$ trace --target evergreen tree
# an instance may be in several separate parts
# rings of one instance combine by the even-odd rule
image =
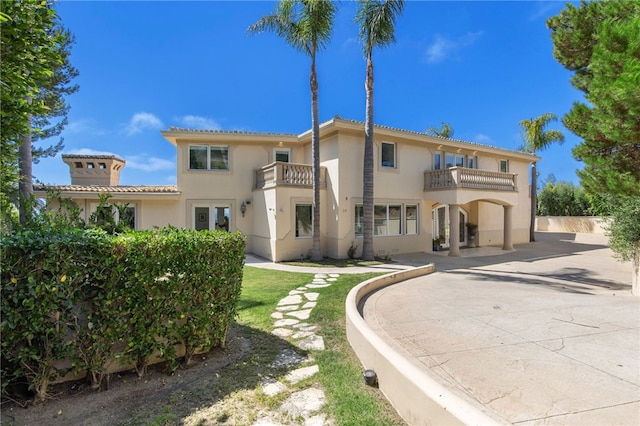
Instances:
[[[76,91],[78,87],[70,82],[78,73],[70,64],[69,57],[73,37],[61,25],[51,2],[27,0],[18,2],[1,2],[0,29],[0,45],[2,61],[0,100],[0,114],[2,131],[0,137],[0,215],[3,221],[10,220],[15,205],[19,207],[21,223],[25,224],[31,213],[32,180],[31,167],[33,159],[56,154],[62,147],[61,141],[47,148],[32,148],[32,142],[59,135],[65,125],[68,108],[64,96]]]
[[[640,196],[640,112],[640,1],[620,2],[587,2],[583,0],[579,7],[570,4],[557,16],[550,18],[547,22],[554,45],[554,55],[559,62],[575,73],[571,81],[574,86],[585,93],[586,102],[575,102],[571,111],[562,119],[565,126],[584,140],[573,151],[574,156],[585,163],[584,169],[578,172],[583,187],[591,194],[604,193],[633,196]]]

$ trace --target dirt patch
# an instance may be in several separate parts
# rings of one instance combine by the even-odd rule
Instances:
[[[51,388],[54,398],[41,404],[27,404],[27,409],[9,401],[2,404],[2,425],[128,425],[153,423],[158,424],[176,424],[190,413],[204,406],[211,405],[223,398],[230,392],[229,381],[233,379],[233,370],[229,367],[242,361],[250,355],[253,344],[252,336],[243,327],[233,326],[228,335],[226,347],[206,354],[195,356],[195,364],[188,369],[179,369],[172,376],[158,368],[150,368],[146,377],[139,378],[133,373],[123,373],[115,374],[110,377],[108,390],[100,391],[91,390],[88,384],[83,381],[60,384]]]

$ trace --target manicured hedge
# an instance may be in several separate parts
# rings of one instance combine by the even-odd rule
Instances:
[[[1,380],[3,396],[16,383],[26,381],[39,398],[45,398],[48,384],[60,375],[89,373],[94,387],[98,387],[108,368],[119,365],[134,365],[139,375],[143,375],[150,360],[158,356],[175,370],[180,359],[187,366],[195,351],[206,351],[224,344],[227,331],[236,314],[236,307],[241,289],[245,239],[241,233],[181,230],[168,228],[157,231],[139,231],[113,236],[99,229],[51,229],[29,230],[2,237],[1,294]],[[175,348],[182,348],[179,355]]]

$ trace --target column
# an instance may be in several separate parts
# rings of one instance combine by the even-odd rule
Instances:
[[[504,211],[503,238],[504,243],[503,244],[503,250],[513,250],[512,239],[512,206],[507,206],[503,206]]]
[[[459,205],[449,205],[449,216],[450,230],[449,234],[450,238],[449,256],[460,257],[460,253],[459,249],[460,243],[460,227],[459,216],[460,212]]]

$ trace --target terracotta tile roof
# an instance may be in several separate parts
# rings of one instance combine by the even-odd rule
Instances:
[[[46,190],[65,192],[98,192],[121,193],[167,193],[180,194],[180,192],[175,185],[123,185],[113,186],[91,185],[34,185],[34,190],[37,191],[48,191]]]
[[[443,141],[444,142],[455,142],[474,146],[480,148],[487,148],[500,150],[510,152],[518,153],[518,154],[535,156],[527,152],[500,147],[457,139],[428,134],[429,133],[408,130],[384,125],[375,124],[374,127],[376,128],[389,130],[410,135],[429,136]],[[337,115],[332,119],[320,125],[324,125],[339,120],[345,122],[364,126],[366,123],[356,120],[342,118]]]
[[[62,154],[62,158],[67,158],[88,159],[117,159],[123,161],[125,161],[123,159],[115,155],[92,155],[76,154],[71,153],[67,154]]]
[[[298,135],[294,134],[271,132],[254,132],[234,130],[216,130],[194,129],[185,128],[170,126],[168,131],[177,132],[200,133],[206,133],[228,135],[236,135],[259,136],[276,136],[291,137],[295,137]]]
[[[374,128],[387,130],[407,135],[426,136],[441,140],[444,143],[454,143],[458,144],[469,145],[471,149],[497,150],[516,154],[520,156],[529,156],[533,159],[538,158],[531,153],[479,143],[433,135],[423,132],[413,131],[395,127],[375,124]],[[266,136],[295,137],[299,139],[311,132],[311,129],[305,131],[298,135],[294,134],[262,132],[228,131],[220,130],[208,130],[181,128],[173,126],[168,129],[174,132],[197,133],[228,135]],[[320,124],[321,127],[341,122],[360,125],[364,127],[365,123],[361,121],[343,118],[336,114],[334,117]]]

